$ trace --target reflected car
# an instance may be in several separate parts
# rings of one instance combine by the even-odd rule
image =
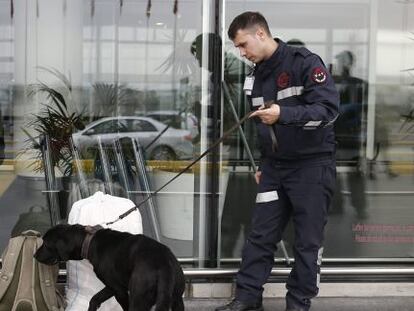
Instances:
[[[124,137],[129,137],[134,139],[145,149],[147,159],[164,160],[191,159],[193,155],[193,145],[191,141],[191,133],[187,130],[168,128],[157,140],[156,137],[166,128],[165,124],[148,117],[123,116],[121,117],[106,117],[93,122],[89,124],[82,130],[72,135],[74,142],[79,149],[84,150],[90,147],[95,147],[99,138],[103,144],[110,144],[116,139]]]
[[[159,110],[155,111],[148,111],[145,116],[149,117],[177,129],[185,129],[190,131],[193,139],[198,136],[199,132],[199,126],[197,117],[193,114],[188,112],[181,112],[174,110]]]

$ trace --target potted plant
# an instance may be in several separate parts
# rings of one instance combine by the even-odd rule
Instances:
[[[30,164],[36,172],[49,171],[54,175],[55,169],[57,169],[62,180],[62,185],[65,185],[65,180],[68,180],[72,174],[73,168],[73,154],[71,146],[71,141],[72,133],[76,131],[84,128],[83,118],[82,113],[76,110],[72,94],[73,89],[70,81],[65,75],[54,69],[39,67],[39,69],[43,70],[55,76],[59,82],[59,86],[53,87],[41,82],[29,85],[28,97],[38,96],[44,100],[39,111],[33,115],[22,130],[28,137],[25,142],[25,146],[22,152],[35,152]],[[48,151],[49,167],[45,167],[45,156],[42,145],[47,139],[48,143]],[[60,202],[61,215],[64,215],[62,208],[62,202]]]

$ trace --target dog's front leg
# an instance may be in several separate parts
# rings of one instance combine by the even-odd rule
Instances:
[[[98,310],[98,309],[102,303],[110,298],[115,294],[113,290],[107,287],[104,287],[104,288],[93,296],[90,301],[88,311],[94,311]]]
[[[124,311],[128,311],[129,309],[128,292],[124,292],[123,290],[120,290],[116,292],[115,297],[119,304],[120,304]]]

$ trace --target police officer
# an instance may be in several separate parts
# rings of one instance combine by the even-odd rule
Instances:
[[[293,247],[295,262],[287,282],[286,310],[310,310],[311,299],[318,294],[324,230],[335,183],[335,141],[333,124],[338,115],[339,98],[333,81],[320,57],[303,47],[295,47],[289,46],[281,40],[272,38],[265,18],[258,12],[245,12],[234,19],[229,28],[228,35],[243,56],[255,64],[254,72],[246,78],[244,89],[254,112],[251,116],[256,120],[262,157],[258,172],[255,176],[258,184],[258,192],[252,219],[252,228],[243,249],[241,267],[237,274],[235,299],[227,305],[217,308],[216,311],[261,311],[263,286],[266,282],[272,268],[277,244],[281,239],[288,220],[292,218],[295,231],[295,239]]]

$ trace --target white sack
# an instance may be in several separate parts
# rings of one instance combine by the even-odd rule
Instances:
[[[135,205],[131,200],[105,194],[101,192],[96,192],[95,194],[87,198],[78,201],[74,203],[68,217],[68,224],[95,225],[114,220],[120,215]],[[67,306],[66,311],[87,311],[91,297],[105,286],[96,276],[91,265],[88,260],[83,260],[79,261],[67,261],[67,285],[66,292]],[[137,234],[143,234],[141,214],[136,210],[128,216],[112,225],[108,226],[103,225],[103,227],[108,227],[115,230]],[[114,311],[122,311],[122,309],[113,296],[101,305],[99,310]]]

